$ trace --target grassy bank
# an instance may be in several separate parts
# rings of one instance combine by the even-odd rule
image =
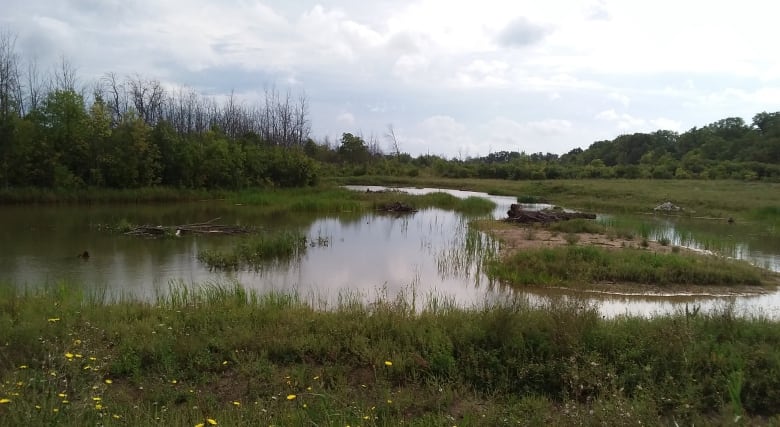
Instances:
[[[737,220],[758,220],[780,225],[780,184],[776,183],[716,180],[635,180],[615,179],[519,181],[470,179],[382,177],[362,176],[331,181],[340,184],[358,183],[362,184],[412,186],[465,189],[515,197],[524,202],[547,202],[575,209],[605,213],[638,213],[651,212],[654,207],[666,201],[670,201],[685,208],[684,215],[721,218],[733,217]]]
[[[149,187],[137,189],[93,189],[61,190],[37,188],[6,188],[0,189],[0,204],[60,203],[141,203],[176,202],[219,199],[225,198],[230,192],[218,190],[202,190],[182,189],[167,187]]]
[[[648,319],[629,318],[601,319],[596,310],[579,302],[554,302],[538,309],[521,300],[460,309],[435,298],[416,313],[409,298],[383,298],[368,306],[348,297],[330,310],[316,310],[295,296],[278,294],[259,296],[233,286],[206,286],[194,291],[180,286],[151,304],[128,301],[104,304],[64,285],[33,294],[16,292],[4,284],[0,306],[0,417],[5,425],[196,425],[214,420],[219,425],[283,425],[422,426],[543,425],[732,424],[737,416],[744,424],[780,422],[780,328],[774,320],[737,318],[728,308],[711,315],[684,314]]]
[[[546,285],[576,287],[584,287],[596,283],[633,283],[660,286],[683,285],[706,286],[763,286],[762,274],[760,270],[744,262],[727,260],[720,257],[676,253],[668,254],[653,253],[640,249],[609,250],[595,247],[570,245],[563,247],[519,251],[511,256],[489,263],[487,270],[489,276],[513,285]]]

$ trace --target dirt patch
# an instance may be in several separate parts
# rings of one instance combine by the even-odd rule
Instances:
[[[520,250],[557,247],[571,245],[585,245],[602,247],[608,249],[620,249],[633,248],[645,250],[657,253],[670,253],[674,250],[672,246],[664,245],[654,241],[644,241],[640,239],[631,239],[608,236],[603,234],[581,233],[575,233],[575,240],[570,242],[571,236],[565,233],[557,232],[535,226],[502,226],[488,231],[502,242],[501,251],[501,256],[507,256]],[[689,252],[694,252],[681,248],[677,250],[685,250]]]
[[[515,225],[500,221],[485,223],[479,226],[501,242],[499,254],[503,259],[519,251],[546,248],[552,248],[572,245],[600,247],[609,250],[637,249],[654,253],[665,254],[676,252],[701,256],[707,256],[707,254],[689,249],[662,244],[656,241],[645,240],[641,238],[628,238],[603,234],[587,233],[564,233],[550,230],[535,224],[523,225]],[[607,282],[590,284],[584,289],[578,287],[578,291],[628,296],[633,295],[670,297],[668,296],[739,296],[765,294],[775,290],[766,287],[752,286],[742,286],[738,287],[685,285],[671,287],[644,284]],[[772,286],[780,286],[780,275],[771,275],[771,277],[765,277],[766,283]]]

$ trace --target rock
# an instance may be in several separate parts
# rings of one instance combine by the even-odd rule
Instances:
[[[654,209],[655,211],[670,212],[675,212],[682,211],[682,208],[668,201],[664,203],[655,207]]]

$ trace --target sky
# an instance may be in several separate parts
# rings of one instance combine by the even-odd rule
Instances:
[[[780,3],[761,0],[724,1],[718,0],[551,0],[547,1],[357,0],[312,1],[308,0],[0,0],[0,31],[13,33],[20,58],[35,59],[40,69],[54,68],[64,58],[76,69],[80,81],[87,85],[109,72],[158,80],[170,88],[185,86],[218,98],[232,92],[248,104],[258,102],[268,87],[305,95],[309,105],[313,139],[337,142],[345,131],[375,140],[387,152],[392,148],[387,133],[391,126],[402,152],[466,158],[504,150],[561,154],[627,133],[667,130],[681,132],[729,117],[741,117],[750,123],[755,113],[780,111],[780,56],[775,43],[780,39]]]

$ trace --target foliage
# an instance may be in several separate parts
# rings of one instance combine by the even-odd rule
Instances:
[[[774,320],[737,317],[729,307],[709,315],[689,312],[647,319],[628,317],[603,319],[593,307],[580,301],[553,300],[538,307],[520,298],[463,308],[433,298],[416,310],[408,297],[382,297],[368,305],[346,295],[337,306],[318,311],[295,295],[273,293],[259,295],[236,285],[174,286],[151,303],[128,300],[107,303],[98,295],[84,295],[78,286],[62,283],[41,292],[16,291],[14,286],[3,286],[0,311],[0,416],[7,425],[91,425],[104,424],[153,425],[195,425],[212,420],[220,425],[462,425],[672,425],[727,425],[740,415],[742,424],[777,423],[780,404],[780,329]]]

